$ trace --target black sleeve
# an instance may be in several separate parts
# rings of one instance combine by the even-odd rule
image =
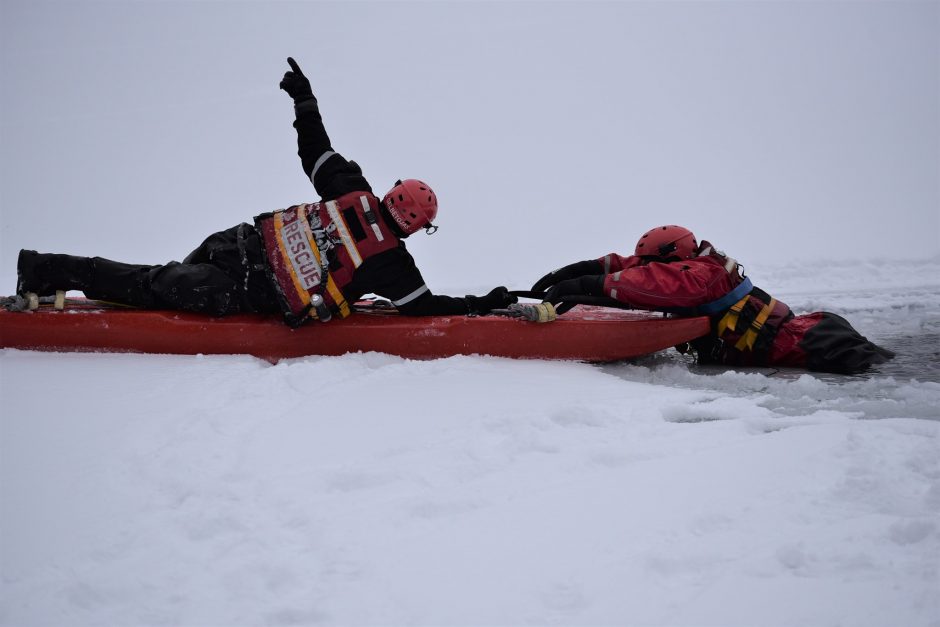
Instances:
[[[397,309],[404,315],[413,316],[458,315],[465,315],[469,314],[469,308],[465,299],[460,297],[454,297],[443,295],[434,295],[428,290],[407,304],[397,305]]]
[[[411,255],[402,242],[398,248],[378,254],[366,260],[356,271],[354,279],[344,290],[348,298],[357,298],[366,293],[373,293],[390,300],[403,315],[414,316],[449,315],[465,315],[469,313],[469,306],[464,298],[433,294],[427,286]]]
[[[321,198],[325,200],[331,200],[349,192],[358,191],[373,192],[359,165],[352,161],[348,161],[333,149],[328,135],[325,129],[316,99],[310,99],[295,105],[296,118],[293,125],[297,132],[298,150],[304,172],[310,179]]]

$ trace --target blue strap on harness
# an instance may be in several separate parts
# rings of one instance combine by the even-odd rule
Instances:
[[[743,281],[736,287],[725,295],[718,299],[693,308],[694,313],[701,315],[713,315],[729,308],[734,304],[746,296],[753,288],[752,282],[749,277],[745,277]]]

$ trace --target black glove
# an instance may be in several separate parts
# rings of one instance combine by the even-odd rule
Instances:
[[[287,92],[296,104],[311,99],[315,99],[309,81],[293,58],[288,57],[287,61],[291,68],[291,71],[287,71],[281,81],[279,87]]]
[[[576,262],[555,270],[547,274],[538,280],[532,287],[532,291],[543,291],[552,286],[562,281],[586,275],[594,275],[603,274],[605,268],[599,260],[586,260],[584,261]]]
[[[477,296],[469,295],[465,297],[470,314],[475,315],[487,315],[491,310],[504,308],[513,303],[517,302],[517,297],[509,293],[506,287],[500,286],[492,290],[484,296]]]
[[[580,295],[591,296],[603,296],[604,274],[582,276],[559,282],[547,292],[543,302],[549,302],[555,305],[557,314],[562,314],[574,307],[577,303],[564,303],[560,304],[564,296],[576,296]]]

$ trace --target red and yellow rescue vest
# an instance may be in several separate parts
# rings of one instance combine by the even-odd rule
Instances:
[[[343,288],[351,282],[355,271],[365,260],[381,252],[397,247],[399,242],[379,214],[379,200],[370,192],[351,192],[334,200],[297,205],[255,217],[255,225],[261,235],[269,272],[279,293],[286,320],[294,327],[317,315],[311,304],[311,297],[316,294],[321,296],[334,314],[344,317],[350,315],[350,306],[343,293]]]
[[[714,336],[721,340],[722,362],[746,365],[769,352],[777,332],[782,324],[794,316],[786,304],[774,298],[759,288],[751,286],[749,281],[741,276],[737,262],[716,250],[707,242],[703,242],[703,246],[699,256],[709,256],[717,260],[731,276],[732,284],[737,287],[746,281],[748,289],[739,299],[713,312],[707,312],[711,317]],[[701,307],[707,308],[711,303]]]

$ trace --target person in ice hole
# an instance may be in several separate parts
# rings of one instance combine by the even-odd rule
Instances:
[[[381,200],[375,196],[359,165],[336,153],[327,134],[309,81],[293,58],[286,59],[290,67],[279,84],[293,100],[299,153],[303,169],[321,198],[319,202],[301,204],[256,216],[251,224],[244,223],[211,235],[182,261],[156,265],[127,264],[96,257],[82,257],[23,250],[19,253],[17,294],[49,296],[60,290],[80,290],[88,297],[147,309],[177,309],[217,316],[241,312],[269,313],[282,312],[287,323],[295,327],[312,318],[346,317],[354,301],[371,292],[390,300],[401,313],[409,316],[484,314],[517,301],[503,286],[481,296],[455,297],[431,294],[403,240],[421,229],[433,234],[438,207],[437,198],[427,183],[412,179],[398,181]]]
[[[654,228],[640,237],[633,255],[626,257],[611,253],[601,258],[573,263],[545,275],[533,285],[532,292],[545,292],[544,302],[558,303],[557,312],[562,314],[574,305],[562,302],[566,296],[609,297],[638,308],[684,315],[707,315],[711,321],[711,333],[677,349],[694,351],[699,363],[716,363],[733,366],[779,366],[840,373],[855,373],[891,359],[895,354],[874,344],[861,335],[843,318],[833,313],[819,312],[795,316],[787,305],[754,286],[736,261],[717,250],[707,241],[698,242],[691,231],[681,226],[669,225]]]

